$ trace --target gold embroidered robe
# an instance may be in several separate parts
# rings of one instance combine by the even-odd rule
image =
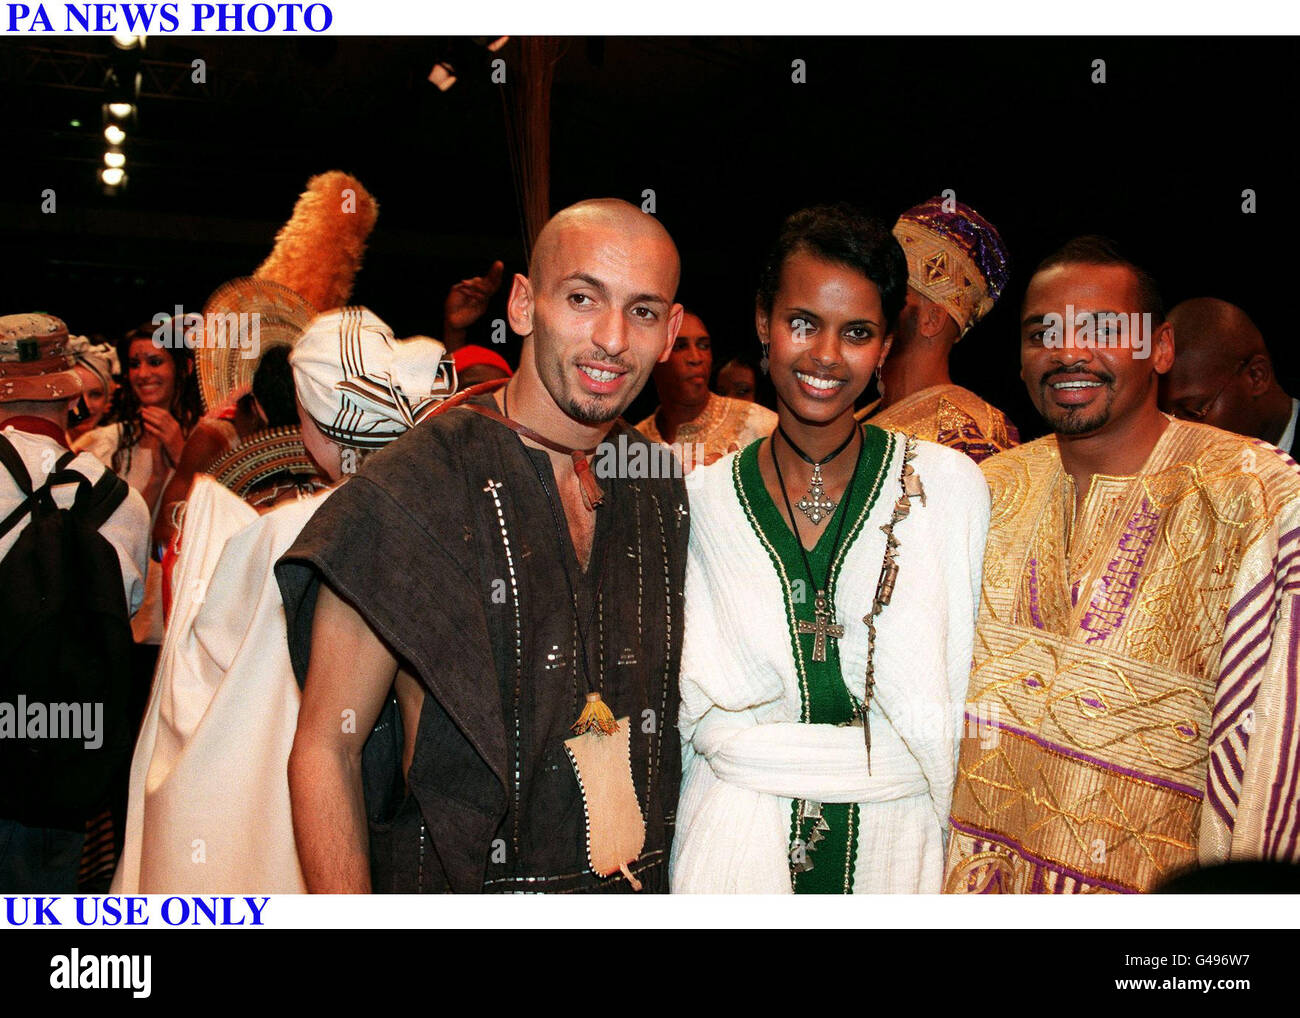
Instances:
[[[1137,477],[1096,476],[1077,515],[1073,482],[1061,467],[1055,435],[1034,441],[983,463],[993,501],[967,715],[952,808],[946,892],[1042,892],[1145,891],[1196,865],[1241,858],[1297,859],[1300,803],[1300,728],[1297,723],[1300,646],[1300,470],[1289,456],[1266,443],[1195,424],[1172,420]]]
[[[757,403],[711,394],[704,411],[696,418],[679,426],[672,444],[667,443],[656,426],[657,411],[636,425],[637,430],[650,440],[679,450],[685,474],[696,466],[707,465],[729,453],[739,451],[754,441],[769,436],[776,427],[777,414]]]
[[[869,405],[856,414],[857,418],[884,428],[898,431],[947,446],[965,454],[978,463],[995,454],[1018,445],[1020,440],[1017,429],[1002,412],[969,390],[950,384],[930,387],[905,398],[882,411],[877,411],[878,401]]]

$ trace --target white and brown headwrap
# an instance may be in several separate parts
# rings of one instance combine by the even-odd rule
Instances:
[[[295,345],[290,360],[298,396],[304,409],[325,436],[344,445],[372,449],[386,444],[420,422],[455,391],[454,371],[441,343],[422,336],[398,341],[387,324],[365,307],[346,307],[322,314],[313,319]]]
[[[77,366],[82,366],[96,375],[104,387],[105,395],[111,393],[115,376],[120,374],[120,363],[116,348],[110,343],[92,344],[86,336],[69,336],[68,349],[74,358]]]

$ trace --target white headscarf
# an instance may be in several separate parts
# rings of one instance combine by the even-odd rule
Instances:
[[[385,445],[418,423],[455,391],[454,370],[442,344],[425,337],[396,340],[390,327],[365,307],[345,307],[316,316],[295,344],[290,357],[297,393],[303,407],[326,437],[351,447],[372,448]]]
[[[91,344],[86,336],[69,336],[68,352],[73,355],[77,364],[85,367],[96,375],[103,382],[106,396],[113,389],[113,376],[120,374],[120,365],[116,348],[110,343]]]

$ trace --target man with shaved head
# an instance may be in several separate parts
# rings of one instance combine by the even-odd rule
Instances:
[[[1175,416],[1270,442],[1296,456],[1296,421],[1300,402],[1287,394],[1278,382],[1262,334],[1243,310],[1233,304],[1213,298],[1194,298],[1178,304],[1168,314],[1174,330],[1175,359],[1171,370],[1160,382],[1160,409]]]
[[[329,499],[278,566],[295,669],[306,686],[289,770],[295,830],[305,882],[311,891],[581,892],[667,889],[667,856],[680,779],[680,748],[676,725],[687,519],[685,485],[668,470],[637,473],[628,464],[652,462],[649,443],[619,419],[657,364],[669,357],[683,312],[674,301],[680,265],[672,239],[657,221],[625,202],[607,199],[579,203],[554,215],[536,240],[527,275],[514,276],[507,307],[510,326],[524,339],[518,371],[509,379],[485,383],[381,452]],[[628,461],[596,477],[589,460],[599,449]]]

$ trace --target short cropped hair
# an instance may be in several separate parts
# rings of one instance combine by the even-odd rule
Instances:
[[[290,347],[284,344],[276,344],[267,349],[260,359],[252,381],[252,393],[266,416],[269,428],[298,426],[299,421],[297,410],[293,374],[289,363]]]
[[[760,276],[757,295],[758,306],[768,313],[772,310],[784,262],[793,254],[804,251],[861,273],[877,287],[886,321],[886,331],[891,333],[905,302],[908,274],[906,259],[898,242],[883,222],[845,202],[802,209],[787,217],[774,244],[770,250]]]
[[[1136,277],[1140,312],[1151,314],[1153,323],[1159,324],[1165,320],[1166,310],[1157,282],[1151,274],[1125,256],[1114,241],[1102,235],[1084,235],[1072,239],[1037,265],[1035,274],[1058,266],[1084,264],[1091,265],[1120,265],[1128,268]]]

